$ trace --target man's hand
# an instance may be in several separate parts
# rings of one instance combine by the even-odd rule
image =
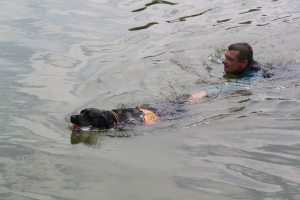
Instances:
[[[196,100],[196,99],[200,99],[208,95],[207,94],[205,91],[203,91],[192,95],[189,99]]]

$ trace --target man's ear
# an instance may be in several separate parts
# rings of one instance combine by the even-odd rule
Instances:
[[[242,67],[245,68],[247,67],[249,62],[247,61],[249,60],[243,60],[242,63]]]

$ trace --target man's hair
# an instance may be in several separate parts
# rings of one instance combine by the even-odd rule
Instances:
[[[244,60],[248,60],[248,63],[251,63],[253,60],[253,51],[251,46],[247,43],[235,43],[237,44],[233,44],[228,47],[228,51],[229,50],[239,51],[238,60],[240,62]]]

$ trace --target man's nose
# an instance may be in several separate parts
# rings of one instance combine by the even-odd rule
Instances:
[[[222,62],[224,65],[227,61],[225,57],[222,61]]]

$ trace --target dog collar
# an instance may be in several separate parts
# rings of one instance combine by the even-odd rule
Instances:
[[[117,115],[114,111],[110,111],[111,113],[115,118],[119,128],[120,128],[120,123],[118,119]]]

